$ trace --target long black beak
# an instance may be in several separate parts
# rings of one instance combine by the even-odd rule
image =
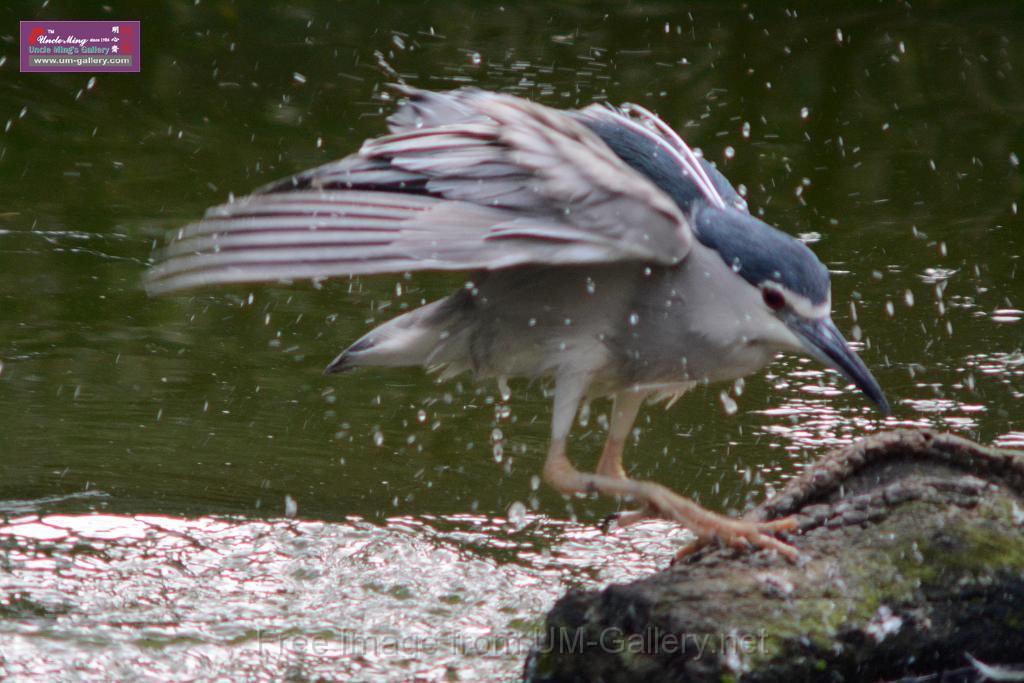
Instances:
[[[787,321],[790,328],[803,340],[806,351],[823,364],[836,370],[857,387],[875,404],[884,415],[890,415],[890,407],[882,390],[870,371],[859,357],[849,346],[847,342],[830,318],[826,318],[817,320],[791,319]]]

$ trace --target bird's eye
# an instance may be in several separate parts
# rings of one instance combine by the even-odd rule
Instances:
[[[772,311],[777,311],[781,309],[785,306],[785,299],[782,293],[776,289],[767,287],[762,290],[763,301]]]

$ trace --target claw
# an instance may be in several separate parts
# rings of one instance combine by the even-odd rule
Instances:
[[[603,517],[598,524],[598,527],[603,534],[607,534],[618,528],[618,521],[621,513],[612,513]]]
[[[657,516],[647,509],[639,509],[637,510],[624,511],[610,514],[603,519],[600,525],[601,530],[606,533],[616,529],[621,529]]]

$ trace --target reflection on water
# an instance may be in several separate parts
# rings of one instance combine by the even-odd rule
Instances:
[[[596,527],[615,504],[591,499],[565,501],[538,484],[551,410],[543,383],[512,382],[512,400],[465,377],[439,385],[419,371],[375,369],[324,379],[321,367],[375,324],[463,285],[459,276],[430,274],[208,291],[167,299],[148,299],[138,285],[156,239],[230,196],[346,154],[381,131],[394,102],[384,83],[397,80],[432,89],[468,84],[520,94],[560,107],[632,100],[658,112],[743,189],[754,213],[808,242],[832,272],[835,321],[860,351],[893,402],[894,416],[884,420],[835,374],[790,356],[736,385],[699,387],[670,409],[646,408],[626,451],[626,468],[723,510],[742,510],[831,448],[889,426],[929,426],[1006,447],[1024,447],[1024,301],[1021,224],[1024,27],[1018,7],[976,3],[866,6],[690,3],[373,3],[303,0],[281,3],[110,0],[88,11],[142,19],[147,53],[140,75],[19,74],[11,43],[0,49],[0,434],[0,617],[0,677],[131,679],[148,670],[157,679],[281,677],[449,680],[515,678],[522,661],[508,651],[332,649],[272,659],[261,638],[322,637],[334,644],[358,636],[517,637],[532,630],[561,590],[635,577],[664,564],[684,532],[654,522],[605,536]],[[569,443],[572,458],[593,467],[607,427],[608,402],[598,401]],[[80,18],[80,1],[0,6],[7,25],[36,16]]]
[[[637,577],[667,563],[685,533],[662,522],[647,522],[607,535],[589,527],[522,513],[516,520],[469,515],[446,517],[396,517],[379,526],[356,518],[342,523],[211,518],[186,519],[151,515],[34,515],[10,519],[0,530],[5,571],[0,576],[0,610],[5,622],[0,670],[4,678],[27,675],[59,677],[69,670],[94,681],[147,676],[164,681],[206,679],[227,675],[253,680],[309,679],[368,680],[400,677],[418,680],[502,680],[520,668],[540,626],[540,615],[567,587],[588,588]]]

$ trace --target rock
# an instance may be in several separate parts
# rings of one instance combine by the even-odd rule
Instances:
[[[669,681],[864,681],[936,676],[927,680],[975,680],[977,661],[1005,665],[1024,662],[1024,453],[993,450],[957,437],[926,431],[896,431],[872,436],[828,455],[751,513],[760,520],[796,515],[800,531],[787,538],[804,556],[796,565],[767,552],[741,553],[725,549],[706,549],[688,561],[632,583],[565,595],[548,614],[545,632],[528,659],[525,676],[531,683]]]

